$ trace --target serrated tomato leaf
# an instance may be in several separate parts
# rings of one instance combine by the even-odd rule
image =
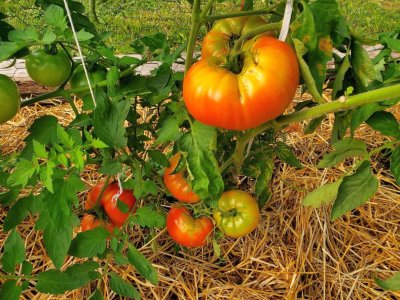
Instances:
[[[4,244],[4,251],[2,255],[1,260],[2,268],[5,272],[10,273],[14,272],[16,266],[22,263],[25,259],[25,245],[23,240],[17,231],[13,230],[9,235],[6,240]]]
[[[378,286],[387,291],[400,291],[400,272],[397,273],[391,277],[385,280],[383,280],[379,278],[375,278],[375,281]]]
[[[158,282],[158,277],[157,272],[155,269],[142,253],[141,253],[131,244],[129,244],[128,249],[127,255],[129,263],[134,266],[141,276],[142,276],[151,283],[156,285]]]
[[[303,206],[308,207],[312,207],[317,208],[322,206],[323,205],[328,204],[334,201],[337,197],[339,186],[340,186],[342,182],[342,178],[332,183],[323,185],[317,188],[310,193],[303,199],[302,204]]]
[[[121,296],[132,298],[136,300],[140,300],[141,298],[140,294],[132,285],[121,278],[118,274],[111,272],[110,274],[109,272],[110,280],[110,288],[116,293]]]
[[[379,186],[379,182],[375,175],[371,172],[370,167],[370,161],[364,161],[356,171],[355,173],[349,176],[344,177],[342,182],[339,188],[338,193],[336,200],[333,205],[331,213],[331,219],[334,220],[338,218],[344,214],[350,211],[367,202],[377,191]]]
[[[99,267],[99,264],[93,261],[87,261],[80,264],[75,264],[66,269],[64,272],[54,269],[42,272],[37,275],[37,283],[36,288],[39,292],[43,293],[54,294],[62,294],[68,291],[72,290],[77,289],[100,277],[100,274],[96,271]]]
[[[78,233],[76,237],[72,241],[68,253],[76,257],[85,258],[91,258],[99,254],[103,253],[106,248],[106,240],[110,233],[105,229],[101,227],[96,227],[96,228],[82,232]]]
[[[6,280],[0,287],[0,299],[13,300],[19,300],[22,292],[22,287],[17,285],[17,281],[15,280]]]
[[[400,147],[397,147],[392,153],[390,159],[390,169],[398,185],[400,186]]]

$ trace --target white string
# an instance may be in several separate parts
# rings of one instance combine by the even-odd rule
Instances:
[[[89,77],[89,76],[84,60],[81,48],[79,42],[74,25],[72,19],[71,13],[68,5],[67,0],[63,0],[64,4],[71,27],[76,45],[78,49],[79,57],[81,61],[84,72],[87,80],[90,93],[91,94],[94,105],[95,108],[97,105],[94,94]]]
[[[284,41],[285,41],[289,31],[291,17],[293,9],[293,0],[287,0],[285,8],[284,16],[283,18],[282,25],[279,37],[279,40]]]
[[[114,209],[117,204],[118,200],[118,199],[121,195],[123,192],[122,184],[121,181],[120,177],[120,173],[118,173],[117,181],[118,183],[119,191],[115,194],[114,194],[112,198],[113,207]]]

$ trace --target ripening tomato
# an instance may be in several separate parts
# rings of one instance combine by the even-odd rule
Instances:
[[[228,236],[237,238],[245,235],[253,231],[257,227],[260,217],[259,209],[257,201],[248,193],[238,190],[231,190],[223,193],[217,204],[217,208],[213,214],[213,217],[218,228]]]
[[[184,176],[185,170],[181,170],[175,174],[171,174],[177,166],[182,155],[178,152],[169,159],[170,166],[165,169],[164,178],[164,182],[167,188],[174,198],[180,201],[188,203],[196,203],[200,201],[200,197],[192,190],[189,184],[186,180]]]
[[[295,52],[288,44],[265,34],[257,36],[245,42],[240,49],[239,56],[232,55],[231,51],[233,40],[252,28],[247,26],[251,22],[257,23],[256,19],[249,19],[236,23],[236,18],[216,22],[214,28],[205,36],[202,47],[202,57],[199,61],[192,65],[185,76],[183,84],[183,96],[187,109],[194,118],[205,124],[231,130],[244,130],[256,127],[281,115],[293,100],[299,81],[299,67]]]
[[[103,226],[106,229],[111,233],[113,233],[114,227],[114,225],[107,223],[103,221],[91,214],[85,214],[81,222],[81,232],[93,229],[99,226]]]
[[[167,216],[167,229],[169,234],[174,241],[183,246],[190,247],[197,247],[205,245],[208,237],[211,233],[214,227],[214,225],[211,219],[207,217],[201,217],[197,219],[193,218],[190,212],[186,207],[180,206],[176,206],[171,208]]]
[[[132,190],[123,189],[122,193],[119,197],[118,200],[124,203],[127,207],[128,212],[123,212],[118,208],[117,201],[114,197],[119,191],[119,187],[117,182],[114,182],[108,185],[99,201],[99,205],[104,208],[104,210],[112,223],[114,225],[118,227],[122,226],[128,217],[132,210],[136,201]],[[85,203],[85,209],[88,210],[92,209],[95,205],[97,200],[105,183],[101,182],[91,189],[88,195],[87,199]]]
[[[0,75],[0,124],[5,122],[11,119],[18,111],[20,107],[20,95],[16,83],[12,79],[5,75],[1,74]]]
[[[50,54],[46,53],[43,49],[37,49],[30,52],[25,61],[26,69],[30,77],[36,82],[45,86],[52,87],[57,87],[66,82],[70,75],[72,67],[72,63],[66,53],[62,51],[59,51],[55,54]]]

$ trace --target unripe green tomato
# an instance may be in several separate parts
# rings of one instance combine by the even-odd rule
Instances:
[[[68,79],[71,73],[72,65],[70,60],[65,52],[59,51],[55,54],[50,54],[46,53],[43,49],[36,49],[31,52],[27,57],[25,63],[27,71],[30,77],[36,82],[45,86],[52,87],[58,87]]]
[[[71,89],[81,88],[86,87],[88,86],[87,81],[87,79],[83,69],[82,65],[81,65],[76,68],[71,77],[69,81]],[[106,80],[107,72],[108,71],[104,68],[100,67],[96,70],[92,71],[88,71],[89,79],[92,87],[99,82]],[[90,93],[89,89],[88,91],[82,92],[77,94],[78,97],[82,98]]]
[[[3,123],[11,119],[18,111],[20,107],[20,95],[16,83],[12,79],[5,75],[0,74],[0,123]]]

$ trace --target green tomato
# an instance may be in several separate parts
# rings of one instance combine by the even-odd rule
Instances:
[[[87,81],[87,79],[83,69],[82,65],[81,65],[76,68],[69,81],[71,89],[81,88],[86,87],[88,86]],[[101,67],[99,67],[93,71],[88,71],[89,79],[92,87],[96,84],[102,81],[106,80],[107,72],[106,68]],[[82,98],[90,93],[88,89],[87,91],[83,92],[77,94],[78,97]]]
[[[243,236],[250,233],[256,228],[260,218],[260,215],[257,201],[252,196],[245,192],[238,190],[225,191],[218,201],[217,208],[213,213],[213,217],[217,226],[225,235],[236,238]]]
[[[0,74],[0,123],[3,123],[11,119],[18,111],[20,107],[20,95],[16,83],[10,78],[5,75]]]
[[[65,52],[58,51],[56,54],[50,54],[46,53],[43,49],[36,49],[31,52],[27,57],[25,63],[27,71],[30,77],[36,82],[45,86],[52,87],[58,87],[68,79],[71,73],[72,65],[70,60]]]

